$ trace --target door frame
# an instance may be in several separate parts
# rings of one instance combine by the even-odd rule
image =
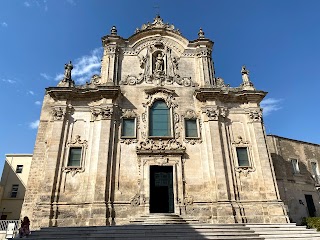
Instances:
[[[159,155],[155,156],[139,156],[138,160],[139,170],[140,196],[142,196],[144,200],[141,205],[144,209],[145,214],[150,214],[150,166],[172,166],[173,174],[173,187],[174,209],[174,214],[180,214],[180,210],[183,205],[183,178],[182,169],[183,169],[182,165],[183,163],[181,155],[176,155],[166,156]]]

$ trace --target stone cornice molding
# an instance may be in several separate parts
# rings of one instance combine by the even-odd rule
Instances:
[[[89,88],[85,89],[79,88],[57,87],[52,87],[46,88],[46,93],[50,95],[53,99],[58,100],[67,100],[71,99],[84,100],[98,100],[102,98],[111,99],[116,99],[119,95],[121,91],[119,86],[98,86],[95,88]]]
[[[266,96],[267,92],[255,90],[243,90],[236,88],[235,89],[231,88],[226,89],[216,88],[200,88],[195,90],[194,95],[198,100],[204,102],[210,100],[214,100],[224,102],[233,102],[246,103],[251,102],[256,103],[260,103],[265,96]]]

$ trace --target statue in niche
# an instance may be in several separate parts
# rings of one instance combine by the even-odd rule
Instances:
[[[155,60],[155,66],[154,71],[155,73],[159,73],[163,72],[163,70],[164,62],[162,53],[158,53],[158,54]]]

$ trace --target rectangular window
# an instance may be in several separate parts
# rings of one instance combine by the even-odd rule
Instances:
[[[11,192],[10,197],[12,198],[16,198],[17,196],[19,185],[20,184],[14,184],[13,183]]]
[[[250,166],[248,156],[247,147],[237,147],[236,149],[238,161],[238,166],[241,167],[246,167]]]
[[[122,121],[123,126],[122,127],[122,137],[129,137],[134,138],[135,136],[135,119],[133,118],[129,118],[127,119],[123,118]]]
[[[16,173],[22,173],[23,167],[23,165],[17,165],[16,169]]]
[[[185,119],[185,134],[186,138],[196,138],[198,137],[197,120],[195,119]]]
[[[291,159],[291,161],[293,169],[293,173],[295,174],[299,174],[300,172],[298,161],[297,159]]]
[[[170,137],[171,133],[170,114],[170,110],[167,106],[165,102],[161,101],[156,101],[150,109],[149,122],[149,136],[156,137],[161,137],[165,136]]]
[[[81,156],[82,148],[80,147],[73,147],[75,148],[70,148],[68,163],[68,166],[71,167],[78,167],[80,166]]]

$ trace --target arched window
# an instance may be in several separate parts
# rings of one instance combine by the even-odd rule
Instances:
[[[149,124],[149,136],[156,137],[171,136],[170,112],[170,110],[165,103],[166,102],[158,100],[160,101],[155,101],[153,105],[150,109]]]

